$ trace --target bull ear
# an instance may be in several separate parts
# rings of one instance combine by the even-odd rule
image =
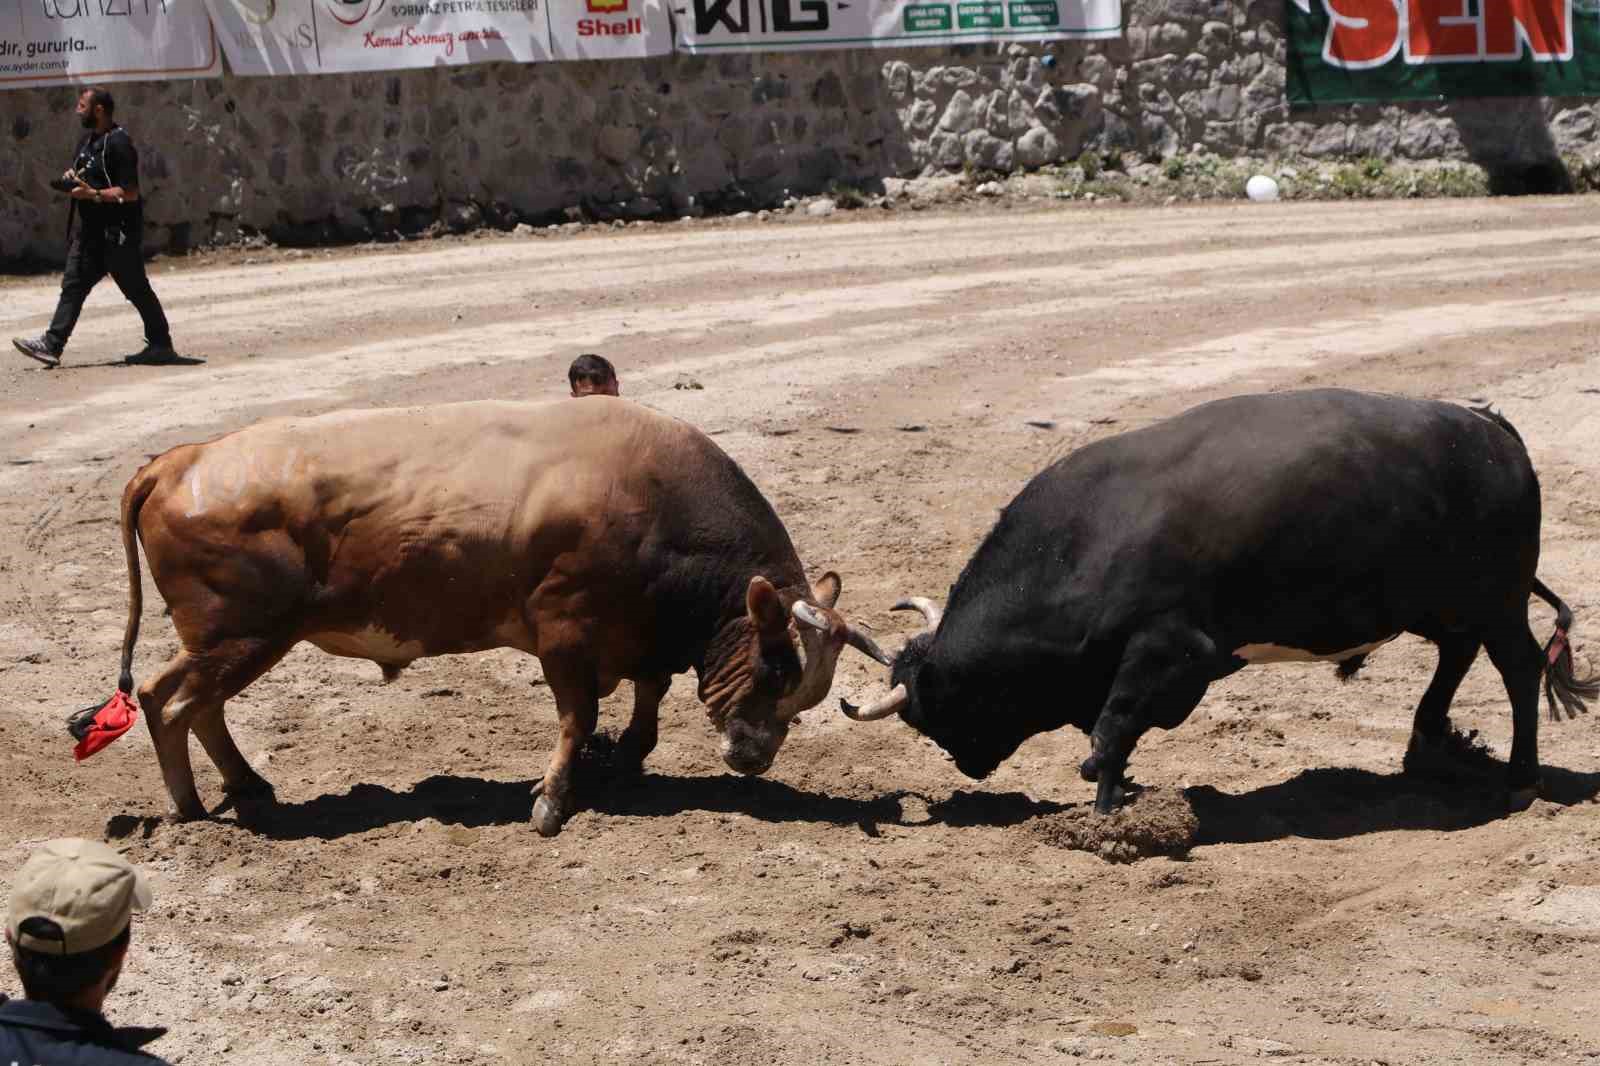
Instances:
[[[751,579],[747,591],[747,611],[752,624],[760,636],[764,644],[788,639],[788,618],[776,589],[766,578],[758,575]]]
[[[841,578],[836,572],[827,571],[812,585],[812,594],[817,603],[826,608],[833,608],[836,604],[839,597],[842,585]]]

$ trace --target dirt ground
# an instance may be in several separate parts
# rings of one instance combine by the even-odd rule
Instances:
[[[811,573],[842,572],[842,606],[896,649],[916,620],[886,609],[903,593],[942,596],[1002,505],[1044,464],[1087,442],[1234,392],[1334,384],[1496,404],[1525,436],[1545,491],[1543,578],[1575,608],[1579,668],[1600,666],[1600,293],[1600,222],[1589,199],[1113,208],[1078,204],[675,225],[547,238],[501,237],[373,250],[279,253],[157,268],[154,280],[194,366],[125,368],[139,322],[109,282],[93,295],[63,370],[45,373],[8,354],[0,372],[0,886],[38,840],[71,833],[108,838],[153,873],[157,907],[139,923],[114,1021],[171,1028],[151,1049],[183,1064],[416,1063],[842,1064],[1123,1062],[1504,1063],[1600,1060],[1600,735],[1593,720],[1542,725],[1547,799],[1505,818],[1498,788],[1433,786],[1398,775],[1412,711],[1434,667],[1432,648],[1407,636],[1380,650],[1348,685],[1326,665],[1256,666],[1219,683],[1182,728],[1145,738],[1131,772],[1198,841],[1187,853],[1118,863],[1078,848],[1093,788],[1076,778],[1085,738],[1069,732],[1035,738],[987,782],[970,781],[901,723],[850,724],[828,703],[806,714],[765,778],[726,774],[689,679],[680,679],[664,707],[662,741],[640,782],[616,782],[591,765],[584,810],[550,841],[531,832],[529,791],[555,739],[555,710],[536,661],[508,652],[421,661],[389,687],[376,666],[301,648],[231,705],[233,731],[282,801],[263,823],[160,824],[166,798],[144,726],[93,759],[74,765],[64,715],[113,691],[126,599],[115,500],[146,455],[272,414],[490,397],[560,398],[571,357],[600,350],[620,367],[625,395],[699,424],[745,467],[783,516]],[[1508,751],[1510,714],[1497,673],[1481,658],[1455,702],[1457,722]],[[40,332],[54,303],[55,277],[0,286],[0,335]],[[176,645],[151,593],[135,672],[147,677]],[[842,660],[834,696],[878,692],[883,670],[853,654]],[[219,780],[195,745],[202,796],[220,802]],[[604,708],[602,727],[621,728],[628,686]],[[1549,636],[1552,612],[1532,603],[1535,634]]]

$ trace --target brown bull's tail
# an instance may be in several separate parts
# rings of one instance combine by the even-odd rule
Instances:
[[[1562,709],[1571,718],[1587,711],[1587,701],[1600,698],[1600,676],[1594,675],[1580,678],[1576,675],[1568,634],[1573,621],[1572,610],[1544,584],[1535,578],[1532,588],[1533,593],[1551,605],[1557,612],[1555,632],[1544,647],[1546,662],[1544,685],[1551,720],[1560,721]]]
[[[134,649],[139,635],[143,604],[138,525],[140,510],[159,480],[142,470],[129,483],[124,491],[121,506],[121,528],[128,575],[129,591],[129,611],[122,650],[118,688],[122,693],[131,695],[133,690],[132,664]]]

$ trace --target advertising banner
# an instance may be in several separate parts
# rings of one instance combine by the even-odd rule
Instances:
[[[5,0],[0,3],[0,89],[142,80],[212,77],[221,74],[221,57],[202,0]]]
[[[670,54],[673,50],[672,31],[665,0],[548,0],[551,43],[555,58],[561,60],[639,58]]]
[[[1121,0],[672,0],[680,51],[691,53],[742,52],[965,44],[1021,39],[1031,41],[1108,38],[1121,36]]]
[[[1286,0],[1288,55],[1287,94],[1291,107],[1374,101],[1519,96],[1592,96],[1600,93],[1600,0]]]
[[[541,62],[555,59],[634,58],[671,53],[671,30],[662,0],[207,0],[232,71],[243,76],[371,71],[496,61]]]
[[[261,75],[363,72],[493,61],[538,62],[552,59],[545,0],[206,0],[233,74]]]

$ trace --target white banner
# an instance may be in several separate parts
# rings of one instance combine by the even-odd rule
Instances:
[[[672,46],[670,28],[662,0],[207,0],[232,71],[241,75],[297,74],[372,71],[496,61],[537,62],[570,58],[630,58],[670,53]]]
[[[665,55],[673,51],[672,33],[665,0],[549,0],[550,32],[555,58],[562,60],[636,58]]]
[[[672,9],[677,23],[679,52],[693,53],[743,52],[965,44],[1012,40],[1039,41],[1121,37],[1121,0],[674,0]]]
[[[0,89],[145,80],[215,77],[221,73],[221,55],[201,0],[0,0]]]

